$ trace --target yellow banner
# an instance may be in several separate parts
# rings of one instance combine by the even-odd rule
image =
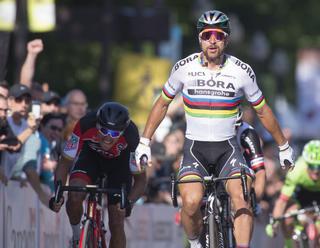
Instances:
[[[55,7],[55,3],[54,0],[28,0],[28,12],[29,30],[32,32],[46,32],[53,31],[55,27],[56,21]]]
[[[16,12],[16,4],[15,0],[0,0],[0,31],[13,31],[15,26]]]
[[[142,55],[134,54],[127,54],[121,58],[117,67],[114,99],[125,105],[129,108],[131,117],[141,131],[144,126],[154,101],[161,92],[162,88],[168,77],[172,66],[169,60],[165,59],[150,57],[146,57]]]

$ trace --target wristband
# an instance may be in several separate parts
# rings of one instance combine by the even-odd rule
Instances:
[[[289,148],[289,144],[287,140],[286,143],[280,146],[278,146],[280,151],[283,151]]]
[[[147,138],[143,137],[140,138],[140,143],[145,145],[148,146],[150,145],[150,142],[151,140]]]

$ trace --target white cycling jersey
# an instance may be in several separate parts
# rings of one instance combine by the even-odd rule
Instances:
[[[166,100],[171,101],[179,91],[182,93],[187,124],[186,137],[191,140],[208,141],[223,141],[235,136],[235,125],[238,108],[244,97],[251,103],[254,108],[259,109],[265,104],[264,98],[257,84],[255,74],[249,65],[245,63],[233,56],[225,55],[225,59],[223,65],[217,70],[212,70],[208,69],[204,62],[202,53],[195,53],[177,62],[174,66],[168,80],[165,84],[162,91],[162,95]]]

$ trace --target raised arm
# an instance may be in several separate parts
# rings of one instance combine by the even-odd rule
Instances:
[[[43,50],[43,44],[41,39],[36,39],[29,42],[28,41],[27,48],[27,55],[21,70],[20,77],[20,83],[25,85],[29,87],[31,87],[31,86],[35,71],[35,67],[36,61],[38,54],[42,52]]]

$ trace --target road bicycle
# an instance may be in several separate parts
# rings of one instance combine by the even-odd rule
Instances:
[[[178,206],[177,201],[177,184],[199,182],[204,184],[206,188],[205,192],[204,201],[205,205],[203,215],[204,231],[202,239],[203,246],[207,248],[231,248],[235,247],[235,240],[233,234],[233,223],[231,211],[231,201],[229,196],[224,189],[223,184],[224,181],[231,180],[240,179],[243,191],[243,196],[246,201],[250,200],[247,185],[247,179],[245,170],[243,167],[239,175],[228,177],[215,177],[214,175],[206,176],[202,179],[194,180],[176,180],[175,176],[172,176],[171,180],[172,190],[171,195],[174,208]]]
[[[300,248],[314,248],[320,246],[319,240],[318,233],[315,226],[315,221],[320,215],[320,207],[315,201],[312,206],[301,209],[288,212],[279,217],[275,218],[271,216],[269,220],[270,228],[277,222],[282,222],[290,218],[294,218],[294,226],[293,231],[291,236],[293,244],[293,247]],[[271,231],[267,232],[270,236]],[[309,232],[307,231],[309,228]]]
[[[125,185],[122,185],[121,189],[117,189],[107,188],[103,187],[105,182],[104,178],[99,180],[99,184],[95,185],[87,185],[83,187],[75,186],[62,186],[62,182],[58,180],[55,195],[55,201],[59,203],[59,200],[62,196],[64,191],[79,192],[88,193],[86,204],[86,208],[83,217],[81,232],[79,243],[79,248],[107,248],[106,237],[105,238],[106,231],[104,223],[104,214],[102,202],[103,202],[103,194],[113,194],[120,197],[120,208],[123,209],[126,207],[126,202],[127,196],[126,189]]]

